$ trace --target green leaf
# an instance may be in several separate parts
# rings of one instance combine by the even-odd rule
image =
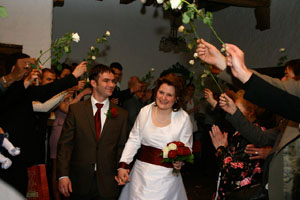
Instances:
[[[206,18],[207,16],[210,20],[212,24],[213,21],[213,16],[212,12],[207,11],[206,14]]]
[[[192,10],[188,10],[190,11],[185,12],[186,14],[190,19],[191,20],[195,19],[194,18],[194,11]]]
[[[205,68],[203,72],[208,75],[209,73],[210,75],[211,71],[207,69],[206,70]]]
[[[209,17],[205,17],[203,20],[203,23],[209,25],[213,24],[212,23]]]
[[[57,56],[58,60],[62,58],[63,54],[62,52],[58,52]]]
[[[0,6],[0,17],[5,18],[9,17],[8,16],[6,8],[2,6]]]
[[[60,71],[62,70],[62,65],[60,64],[57,65],[57,70]]]
[[[187,49],[191,49],[189,50],[193,49],[194,45],[193,43],[188,43],[187,47],[189,48]]]
[[[36,65],[31,63],[30,65],[32,69],[34,69],[38,67]]]
[[[165,5],[164,9],[167,10],[171,7],[171,5],[169,1],[167,1]]]
[[[51,60],[51,64],[54,65],[58,62],[56,58],[52,58]]]
[[[188,24],[190,22],[190,18],[187,13],[186,11],[185,13],[183,13],[182,17],[182,21],[184,24]]]

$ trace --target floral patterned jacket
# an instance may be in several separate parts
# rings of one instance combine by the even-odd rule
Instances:
[[[250,143],[242,136],[241,136],[239,132],[235,132],[232,136],[228,142],[227,148],[223,147],[225,146],[218,147],[216,155],[218,159],[220,171],[221,172],[220,179],[218,194],[221,199],[225,199],[227,192],[231,192],[238,189],[242,187],[248,186],[252,184],[260,183],[262,180],[262,176],[263,160],[250,160],[249,155],[244,152],[245,148]]]

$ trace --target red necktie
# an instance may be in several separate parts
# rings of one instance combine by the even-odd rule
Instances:
[[[98,109],[94,117],[95,118],[96,134],[97,141],[99,141],[101,130],[101,109],[103,106],[103,104],[97,103],[96,104],[96,105]]]

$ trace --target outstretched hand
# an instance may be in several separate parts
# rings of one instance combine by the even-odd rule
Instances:
[[[237,78],[243,83],[247,82],[250,78],[252,74],[252,72],[248,70],[248,69],[245,64],[244,57],[244,52],[241,50],[236,46],[232,44],[226,44],[225,43],[224,48],[226,48],[226,54],[227,54],[226,58],[226,62],[227,66],[230,66],[231,70],[233,75]]]
[[[214,125],[213,124],[211,131],[209,131],[210,137],[211,135],[212,142],[215,148],[218,149],[218,147],[222,146],[227,147],[228,145],[228,133],[225,132],[224,135],[221,131],[218,126]]]
[[[84,74],[87,70],[87,61],[84,61],[82,62],[78,65],[76,67],[72,73],[75,77],[76,78],[77,78]]]
[[[213,94],[211,90],[207,88],[205,88],[204,91],[204,95],[207,102],[214,108],[216,107],[217,103],[218,102],[214,99]]]
[[[223,71],[226,67],[226,60],[224,56],[222,54],[216,47],[211,44],[207,42],[203,39],[197,41],[198,45],[197,46],[196,52],[197,52],[199,58],[203,61],[207,63],[215,66],[221,70]]]
[[[236,112],[237,108],[237,107],[231,98],[229,97],[224,93],[219,97],[219,106],[226,112],[232,115]]]

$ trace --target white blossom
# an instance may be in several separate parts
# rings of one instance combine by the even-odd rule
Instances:
[[[198,57],[198,53],[195,52],[193,56],[196,60]]]
[[[92,60],[96,60],[96,56],[92,56],[91,58]]]
[[[77,43],[80,41],[80,37],[78,33],[72,33],[72,41],[73,41]]]
[[[90,47],[91,51],[94,51],[96,49],[94,48],[96,47],[92,46]]]
[[[170,0],[172,10],[173,9],[181,9],[182,7],[182,5],[181,0]]]
[[[185,28],[182,24],[181,26],[178,27],[178,32],[183,32]]]
[[[193,59],[189,61],[190,66],[191,65],[194,65],[195,63],[195,61]]]
[[[155,70],[155,68],[151,68],[151,72],[154,72]]]
[[[285,52],[285,48],[281,48],[278,50],[282,53]]]
[[[106,36],[110,36],[111,35],[110,31],[107,30],[105,34]]]
[[[168,145],[168,149],[171,150],[177,150],[177,145],[174,143],[172,143]]]
[[[157,0],[158,5],[159,4],[161,4],[165,1],[163,0]]]
[[[168,158],[168,156],[169,148],[167,146],[163,148],[163,158]]]
[[[146,0],[141,0],[141,3],[144,4],[146,3]]]
[[[224,47],[222,47],[220,51],[224,53],[226,51]]]

